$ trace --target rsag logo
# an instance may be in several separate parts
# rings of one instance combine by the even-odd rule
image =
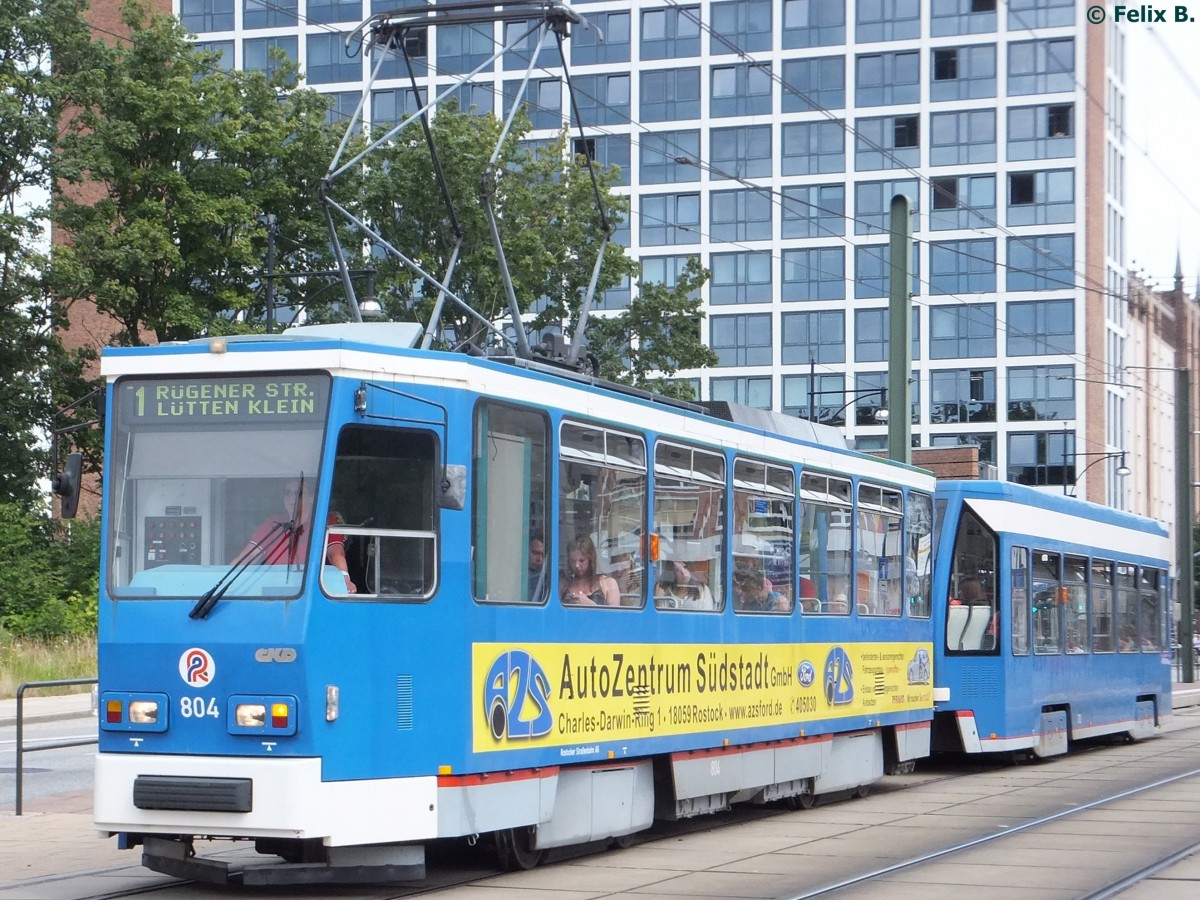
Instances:
[[[215,661],[206,650],[198,648],[190,648],[181,655],[179,662],[179,672],[181,677],[187,685],[196,688],[201,688],[210,685],[215,676]]]
[[[551,732],[553,717],[549,706],[550,684],[542,666],[525,650],[510,650],[497,658],[492,665],[485,682],[484,693],[484,709],[492,736],[498,741],[506,737],[514,740],[541,737]]]

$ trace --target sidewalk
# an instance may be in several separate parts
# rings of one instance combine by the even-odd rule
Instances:
[[[81,714],[94,714],[91,692],[51,696],[30,690],[26,692],[23,701],[23,719],[25,724],[32,722],[50,721],[75,717]],[[0,727],[16,725],[17,702],[15,698],[0,700]]]

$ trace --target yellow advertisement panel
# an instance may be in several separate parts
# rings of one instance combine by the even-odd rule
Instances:
[[[597,742],[737,729],[860,716],[932,709],[931,645],[922,643],[800,644],[521,644],[480,643],[473,645],[472,678],[476,700],[473,722],[473,749],[477,752],[556,746],[599,753]]]

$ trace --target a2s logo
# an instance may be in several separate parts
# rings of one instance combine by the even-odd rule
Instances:
[[[551,731],[553,719],[549,704],[550,683],[542,667],[526,650],[510,650],[496,659],[492,665],[485,682],[484,706],[490,730],[495,739],[529,739],[543,736]]]

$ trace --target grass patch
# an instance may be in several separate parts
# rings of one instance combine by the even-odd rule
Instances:
[[[40,640],[11,638],[0,633],[0,699],[15,698],[17,689],[21,683],[97,677],[97,649],[95,636],[69,637]],[[26,693],[26,697],[87,692],[88,686],[46,688]]]

